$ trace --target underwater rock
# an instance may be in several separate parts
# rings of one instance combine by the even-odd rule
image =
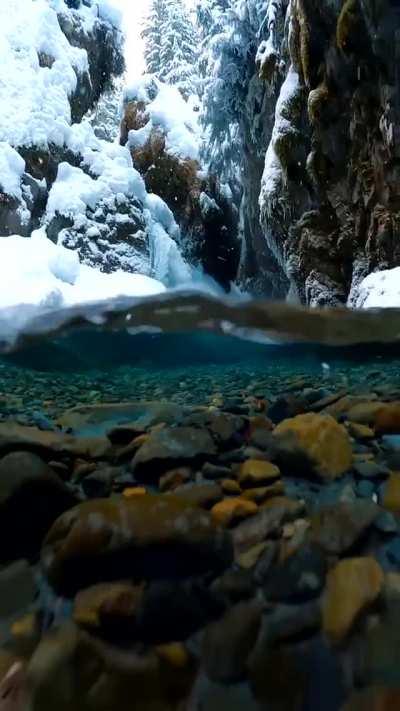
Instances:
[[[378,563],[371,557],[351,558],[340,561],[328,574],[326,591],[323,603],[323,629],[330,641],[336,644],[344,640],[361,614],[367,610],[380,594],[383,586],[384,578],[383,572]]]
[[[400,403],[396,402],[394,403],[389,403],[385,404],[377,411],[374,424],[376,433],[381,435],[390,434],[400,434]]]
[[[278,438],[282,436],[292,440],[294,449],[298,450],[309,459],[311,468],[322,480],[332,480],[342,475],[351,468],[352,460],[352,451],[350,441],[346,430],[329,415],[307,413],[282,422],[274,429],[274,437]],[[292,475],[296,475],[295,469]]]
[[[384,508],[396,514],[400,514],[400,472],[394,472],[390,474],[389,478],[385,484],[383,490],[381,503]]]
[[[216,447],[209,432],[205,429],[197,429],[193,427],[181,427],[175,428],[165,427],[150,433],[149,437],[138,450],[132,461],[132,469],[135,475],[144,479],[154,480],[162,473],[174,467],[194,463],[199,463],[208,457],[216,454]]]
[[[322,548],[326,553],[334,555],[343,555],[355,546],[360,543],[382,511],[373,501],[361,499],[351,503],[343,502],[322,509],[311,518],[310,539]]]
[[[77,498],[42,459],[34,453],[18,451],[7,455],[0,460],[0,561],[4,562],[20,558],[35,558],[39,553],[42,542],[49,528],[59,515],[77,503]]]
[[[278,563],[268,571],[263,588],[266,598],[271,601],[301,603],[316,597],[320,594],[324,586],[327,569],[327,565],[320,548],[316,545],[305,544],[286,559]]]
[[[65,596],[71,596],[78,590],[96,583],[121,579],[128,577],[134,580],[187,577],[207,571],[216,574],[231,563],[232,551],[229,533],[216,529],[208,513],[188,505],[183,497],[144,494],[130,498],[119,497],[89,501],[77,506],[60,517],[54,524],[45,539],[41,557],[43,570],[54,589]]]
[[[208,678],[213,681],[226,684],[240,681],[245,677],[248,658],[256,642],[259,633],[263,603],[259,601],[240,602],[226,612],[222,619],[212,624],[206,629],[202,646],[202,662]]]
[[[30,702],[32,711],[54,711],[55,707],[63,711],[89,711],[94,708],[100,711],[108,711],[114,707],[122,711],[131,711],[133,698],[139,709],[146,711],[162,711],[177,707],[187,699],[196,674],[189,656],[177,645],[150,649],[142,653],[117,649],[90,636],[69,623],[47,633],[40,642],[27,667],[27,681],[31,697]]]
[[[98,584],[80,591],[74,599],[73,618],[76,623],[86,629],[110,636],[124,639],[132,635],[136,627],[138,609],[143,598],[143,586],[135,586],[129,582],[99,583]]]
[[[160,423],[178,424],[186,410],[173,403],[153,402],[145,401],[123,403],[102,403],[93,405],[77,406],[66,411],[58,418],[57,424],[65,429],[77,431],[81,436],[85,430],[96,430],[97,434],[107,434],[111,442],[121,444],[121,435],[126,434],[129,441],[133,440],[135,436]]]
[[[5,453],[11,450],[26,450],[40,454],[50,459],[62,454],[84,459],[105,459],[113,455],[114,451],[110,441],[105,437],[76,437],[56,431],[46,431],[12,422],[0,423],[0,453]]]
[[[0,617],[4,619],[19,612],[23,612],[33,603],[37,593],[33,570],[29,565],[26,560],[18,560],[0,570]]]
[[[272,482],[280,477],[280,471],[277,466],[267,461],[249,459],[239,466],[238,481],[243,488],[255,488]]]
[[[399,707],[400,701],[400,689],[382,686],[369,686],[361,690],[355,691],[340,711],[394,711]]]
[[[282,497],[277,497],[266,502],[260,510],[255,515],[238,525],[233,532],[233,538],[235,550],[235,554],[239,554],[255,545],[264,541],[271,536],[276,536],[280,534],[283,524],[289,521],[294,520],[304,513],[305,507],[304,501],[301,500],[297,501]]]
[[[258,506],[254,502],[244,499],[240,497],[227,498],[220,502],[214,505],[211,511],[211,515],[215,524],[225,527],[229,527],[234,525],[247,518],[256,514],[258,510]]]
[[[222,595],[215,589],[209,589],[206,583],[200,579],[181,582],[167,581],[153,581],[145,589],[138,614],[137,637],[146,643],[157,644],[180,640],[184,640],[206,626],[209,622],[221,616],[225,610],[226,604]]]
[[[223,498],[222,490],[218,483],[204,483],[200,484],[194,483],[190,483],[180,486],[173,490],[173,495],[183,498],[187,505],[189,505],[206,509],[210,509]]]

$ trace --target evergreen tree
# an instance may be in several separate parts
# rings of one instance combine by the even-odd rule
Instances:
[[[151,9],[142,34],[145,44],[145,53],[146,71],[156,75],[160,80],[177,87],[185,98],[198,92],[197,67],[197,40],[195,28],[188,11],[183,0],[152,0]]]
[[[162,40],[161,61],[162,67],[160,75],[160,79],[169,84],[176,86],[186,98],[198,92],[198,85],[196,73],[197,53],[197,40],[194,26],[183,0],[167,0],[167,20]]]
[[[149,13],[146,19],[145,26],[142,32],[142,37],[144,41],[144,57],[147,72],[159,76],[162,69],[161,54],[162,42],[165,31],[165,26],[167,19],[167,0],[152,0]]]

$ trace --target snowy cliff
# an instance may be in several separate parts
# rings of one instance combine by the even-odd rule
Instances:
[[[120,272],[151,277],[170,287],[190,280],[190,270],[174,241],[179,230],[167,206],[153,195],[149,195],[142,177],[134,167],[128,148],[97,136],[92,124],[98,103],[124,69],[123,44],[119,12],[106,0],[10,0],[0,6],[1,41],[0,46],[0,236],[0,251],[4,258],[24,259],[29,272],[29,254],[41,252],[43,257],[43,273],[62,281],[57,300],[62,303],[66,283],[79,280],[79,269],[88,278],[94,274],[118,272],[120,279],[100,279],[103,288],[93,289],[92,298],[106,297],[111,293],[134,292],[136,287],[130,288]],[[71,269],[70,250],[74,251],[74,260],[78,259],[78,271]],[[16,237],[4,238],[15,235],[29,239],[24,250]],[[55,291],[43,289],[43,299],[53,299]],[[51,267],[57,260],[68,265],[65,269]],[[3,280],[3,302],[8,303]],[[56,245],[55,253],[48,240]]]

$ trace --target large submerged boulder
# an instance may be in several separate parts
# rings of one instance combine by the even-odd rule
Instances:
[[[209,514],[201,509],[195,508],[182,497],[144,494],[130,498],[120,497],[88,501],[75,507],[60,517],[51,528],[44,542],[42,553],[42,566],[51,584],[62,595],[73,595],[78,589],[109,580],[131,579],[135,580],[168,579],[180,578],[212,571],[216,574],[229,565],[232,559],[232,548],[229,534],[215,527]]]

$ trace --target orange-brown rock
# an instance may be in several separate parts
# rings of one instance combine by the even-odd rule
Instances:
[[[298,449],[301,454],[309,459],[310,463],[316,474],[326,480],[332,480],[342,475],[351,468],[352,460],[352,452],[350,440],[345,428],[340,425],[331,416],[311,413],[307,413],[284,421],[274,429],[273,437],[283,437],[293,442],[293,447]]]
[[[376,686],[366,688],[361,691],[354,692],[342,708],[341,711],[397,711],[400,707],[400,688],[389,688]]]
[[[392,472],[389,477],[387,481],[385,482],[384,489],[382,505],[388,510],[396,514],[400,514],[400,472]]]
[[[384,405],[377,411],[375,419],[375,430],[377,434],[396,434],[400,433],[400,402],[396,402],[390,403]]]
[[[267,542],[262,542],[252,547],[243,553],[239,554],[235,559],[240,567],[246,570],[250,569],[254,567],[267,546]]]
[[[370,426],[359,423],[353,422],[348,422],[348,431],[351,436],[355,439],[361,441],[367,441],[373,439],[375,435],[374,431]]]
[[[268,486],[247,489],[241,494],[242,498],[252,501],[258,504],[260,504],[268,499],[275,497],[284,495],[285,491],[284,485],[282,481],[278,481]]]
[[[172,491],[178,487],[190,481],[191,477],[191,470],[186,467],[180,467],[169,471],[159,479],[159,488],[161,492]]]
[[[224,479],[221,483],[221,488],[224,493],[228,495],[240,495],[242,490],[238,482],[232,479]]]
[[[136,496],[140,496],[144,495],[148,492],[147,491],[145,487],[128,487],[123,490],[123,496],[126,498],[130,498]]]
[[[253,502],[239,497],[225,499],[214,505],[211,511],[212,518],[215,524],[228,527],[245,519],[257,513],[258,509],[257,505]]]
[[[42,567],[50,582],[56,590],[65,595],[72,595],[78,590],[100,582],[124,579],[130,576],[136,580],[163,577],[167,571],[170,578],[182,575],[190,576],[205,570],[222,570],[232,559],[230,534],[215,527],[212,517],[205,511],[192,507],[184,498],[173,495],[145,495],[130,498],[118,497],[88,501],[75,507],[61,516],[54,524],[47,535],[42,551]]]
[[[323,630],[332,643],[341,643],[347,636],[360,617],[375,601],[381,593],[384,581],[383,571],[377,562],[371,557],[343,559],[328,574],[327,583],[323,605]]]
[[[11,423],[0,423],[0,452],[15,450],[25,450],[49,456],[54,455],[69,455],[74,458],[87,459],[104,459],[113,456],[114,450],[109,440],[105,436],[91,437],[76,437],[56,431],[46,431],[33,427]]]
[[[144,128],[149,120],[149,115],[146,108],[146,103],[142,101],[132,101],[125,104],[124,113],[121,123],[120,132],[120,142],[124,146],[128,139],[129,131]]]
[[[249,459],[241,464],[238,473],[238,480],[241,487],[246,488],[253,488],[260,487],[265,484],[270,483],[280,477],[280,471],[277,466],[267,461],[254,459]]]
[[[129,624],[133,622],[143,597],[143,586],[135,586],[128,582],[119,582],[115,583],[102,583],[83,590],[78,593],[74,601],[73,618],[76,623],[88,629],[98,629],[105,623]]]
[[[349,409],[347,413],[347,418],[349,421],[370,426],[374,426],[377,413],[385,404],[377,400],[357,403]]]
[[[27,668],[28,687],[31,693],[31,703],[26,707],[36,711],[94,711],[109,711],[114,708],[123,711],[131,711],[133,698],[135,706],[142,711],[171,711],[182,707],[186,702],[194,681],[195,667],[187,660],[184,667],[177,666],[178,656],[177,651],[157,648],[142,652],[118,649],[102,642],[71,624],[66,624],[47,633],[43,638],[31,659]]]

